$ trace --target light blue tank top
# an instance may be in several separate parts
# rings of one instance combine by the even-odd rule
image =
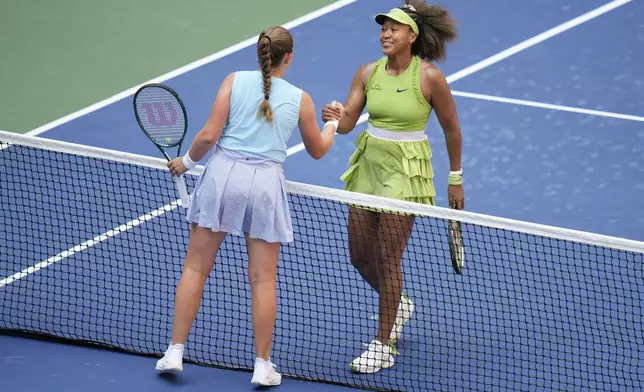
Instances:
[[[287,142],[299,122],[299,112],[302,90],[282,79],[276,77],[272,78],[269,101],[273,112],[273,123],[268,123],[265,118],[257,116],[260,104],[264,98],[262,75],[260,71],[236,71],[230,101],[230,107],[228,121],[218,141],[220,147],[253,157],[262,158],[282,163],[286,159]]]

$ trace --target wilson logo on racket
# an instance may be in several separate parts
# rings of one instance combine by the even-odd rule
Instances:
[[[144,119],[149,125],[156,126],[165,126],[167,127],[176,125],[178,116],[174,106],[171,102],[144,103],[141,105],[148,117]]]

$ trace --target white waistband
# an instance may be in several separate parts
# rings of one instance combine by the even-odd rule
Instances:
[[[391,131],[375,127],[370,122],[367,128],[367,132],[372,136],[381,139],[393,141],[421,141],[428,140],[424,130],[414,131]]]
[[[218,156],[225,158],[230,161],[239,162],[260,167],[275,167],[280,168],[284,165],[280,162],[265,158],[258,157],[249,155],[242,152],[224,148],[217,144],[216,144],[209,159],[209,162],[213,157]]]

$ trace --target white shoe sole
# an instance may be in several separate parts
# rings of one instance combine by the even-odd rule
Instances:
[[[175,371],[179,372],[183,371],[183,370],[182,366],[176,367],[162,367],[158,366],[157,365],[156,370],[161,371]]]
[[[392,355],[391,360],[387,361],[383,361],[381,367],[371,366],[364,366],[353,364],[353,363],[349,366],[352,371],[356,373],[367,374],[372,374],[377,372],[382,369],[386,369],[392,367],[394,364],[394,360]]]
[[[251,381],[251,384],[265,386],[277,386],[281,384],[281,379],[279,380],[262,379],[253,377]]]
[[[183,367],[182,364],[177,365],[173,366],[167,366],[169,365],[167,362],[165,363],[159,361],[156,366],[156,370],[161,371],[183,371]]]

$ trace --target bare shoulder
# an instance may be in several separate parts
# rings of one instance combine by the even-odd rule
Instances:
[[[228,74],[224,80],[224,83],[231,83],[233,82],[235,78],[236,72],[232,72]]]
[[[364,73],[371,74],[374,70],[376,66],[376,62],[369,62],[371,63],[363,64],[360,68],[360,70]]]
[[[225,90],[231,90],[234,83],[235,75],[237,74],[234,72],[230,72],[224,79],[221,84],[221,85],[220,89]]]
[[[312,98],[310,96],[305,90],[301,90],[301,101],[302,103],[306,102],[307,103],[312,102]]]
[[[356,73],[356,78],[360,79],[365,84],[370,77],[374,70],[376,66],[376,62],[372,62],[365,64],[361,65]]]
[[[445,77],[441,71],[435,65],[428,61],[422,59],[421,64],[421,69],[423,76],[427,77],[430,84],[434,84],[436,82],[441,82],[445,81]]]

